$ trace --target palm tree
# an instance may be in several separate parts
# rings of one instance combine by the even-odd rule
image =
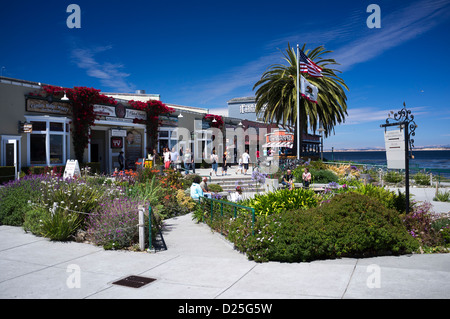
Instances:
[[[310,51],[305,51],[305,45],[303,45],[302,50],[312,61],[322,68],[323,77],[312,77],[304,74],[303,76],[312,84],[318,87],[319,92],[318,97],[317,104],[304,99],[300,99],[300,128],[302,132],[307,132],[309,127],[315,132],[321,122],[324,129],[325,137],[329,136],[331,132],[334,132],[334,126],[344,121],[347,114],[346,96],[343,88],[349,89],[344,81],[335,74],[341,71],[327,67],[339,64],[333,59],[324,59],[322,56],[333,51],[327,51],[322,45]],[[297,120],[297,57],[293,47],[292,49],[288,43],[288,48],[284,54],[284,60],[288,63],[287,65],[277,64],[270,66],[268,70],[264,72],[260,80],[254,85],[253,89],[258,88],[256,92],[256,113],[262,113],[263,119],[267,122],[275,122],[284,124],[295,125]]]

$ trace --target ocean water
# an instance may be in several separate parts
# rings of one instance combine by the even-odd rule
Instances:
[[[426,150],[413,150],[412,154],[414,158],[410,160],[410,169],[411,173],[424,170],[450,178],[450,150],[434,150],[430,151]],[[351,152],[335,151],[333,152],[324,152],[324,159],[338,161],[350,161],[355,163],[364,164],[387,165],[386,156],[386,151],[353,151]]]

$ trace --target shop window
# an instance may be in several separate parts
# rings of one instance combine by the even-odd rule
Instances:
[[[69,157],[70,141],[68,122],[70,121],[66,118],[61,118],[45,116],[26,116],[27,121],[31,122],[33,126],[33,132],[29,134],[27,145],[28,153],[27,165],[63,165]]]
[[[46,135],[42,134],[31,134],[30,137],[30,164],[46,164]]]
[[[63,162],[63,135],[50,135],[50,163],[53,164],[62,164]]]
[[[37,121],[33,121],[32,123],[31,121],[33,131],[35,132],[36,131],[46,131],[46,122]]]
[[[64,130],[63,123],[51,122],[50,123],[50,131],[59,132],[63,132]]]

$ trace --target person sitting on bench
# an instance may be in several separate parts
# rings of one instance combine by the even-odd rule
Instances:
[[[292,174],[290,169],[288,169],[286,173],[283,177],[283,179],[281,183],[284,187],[289,187],[289,189],[292,189],[294,185],[293,181],[294,179],[294,178],[293,174]]]

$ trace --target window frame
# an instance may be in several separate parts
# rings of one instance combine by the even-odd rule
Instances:
[[[46,130],[36,131],[31,132],[33,133],[27,133],[30,135],[27,139],[27,166],[62,166],[66,164],[68,158],[70,158],[70,119],[66,117],[55,117],[47,115],[40,116],[30,115],[25,115],[26,121],[29,122],[46,122]],[[45,135],[45,142],[46,164],[31,164],[31,135]],[[51,163],[50,156],[50,135],[58,135],[62,136],[62,144],[63,142],[62,151],[63,151],[61,163]],[[61,123],[63,130],[61,131],[50,131],[50,123]]]

